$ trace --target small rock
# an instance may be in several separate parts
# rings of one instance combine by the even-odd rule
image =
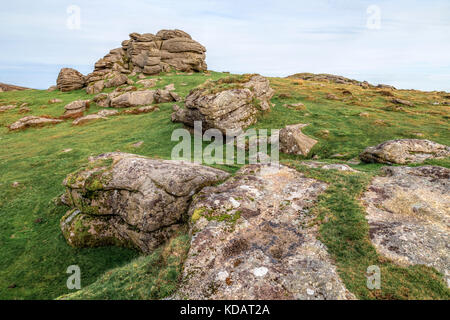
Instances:
[[[287,154],[304,155],[306,156],[312,148],[318,141],[314,139],[309,137],[302,133],[301,129],[307,126],[309,124],[297,124],[295,125],[289,125],[282,129],[281,129],[279,133],[280,151]]]
[[[141,141],[137,142],[132,145],[134,148],[138,148],[141,147],[144,142],[145,141]]]
[[[48,104],[52,104],[64,102],[60,99],[54,98],[56,99],[50,99],[48,102]]]

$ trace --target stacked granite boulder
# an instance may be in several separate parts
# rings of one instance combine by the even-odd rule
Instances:
[[[153,75],[173,69],[178,71],[187,72],[198,72],[206,70],[205,56],[206,48],[199,43],[193,40],[190,35],[183,31],[179,30],[161,30],[156,35],[149,33],[142,34],[136,33],[130,33],[130,39],[122,42],[122,47],[112,50],[95,64],[95,68],[93,72],[86,77],[88,85],[115,75],[137,73],[143,73],[147,75]]]
[[[129,74],[142,73],[146,75],[154,75],[172,70],[183,72],[199,72],[207,70],[207,65],[205,61],[206,55],[206,49],[204,46],[192,39],[190,35],[183,31],[179,30],[161,30],[156,35],[149,33],[142,34],[136,33],[131,33],[129,40],[123,41],[121,47],[112,50],[106,55],[95,63],[95,68],[93,72],[85,76],[73,69],[62,69],[58,80],[58,88],[62,91],[69,91],[79,89],[87,86],[86,91],[91,94],[102,92],[103,88],[114,87],[127,83]],[[67,77],[63,75],[70,75]]]

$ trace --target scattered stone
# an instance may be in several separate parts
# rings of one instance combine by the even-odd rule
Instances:
[[[402,139],[398,140],[393,140],[387,141],[376,146],[369,147],[360,155],[360,159],[365,162],[369,162],[391,164],[398,164],[421,163],[428,159],[437,159],[450,156],[450,147],[427,140],[413,139]]]
[[[358,115],[361,117],[367,118],[370,117],[370,114],[367,112],[363,112]]]
[[[14,181],[11,186],[14,188],[16,188],[20,186],[20,183],[16,181]]]
[[[345,164],[328,164],[323,162],[313,161],[307,161],[309,162],[304,161],[299,164],[312,168],[318,168],[326,170],[335,170],[347,172],[360,172]]]
[[[70,152],[74,149],[69,148],[65,149],[61,152],[66,153]]]
[[[31,112],[31,109],[29,107],[23,106],[25,107],[20,107],[19,111],[17,111],[21,114],[27,113]]]
[[[62,120],[50,118],[35,116],[27,116],[25,117],[20,119],[9,126],[10,131],[11,130],[16,130],[25,129],[29,127],[39,127],[48,125],[52,124],[56,124],[62,122]]]
[[[144,142],[145,141],[141,141],[137,142],[132,145],[134,148],[138,148],[141,147]]]
[[[213,128],[220,130],[224,134],[234,135],[240,133],[249,126],[257,122],[257,115],[262,111],[266,111],[270,110],[270,100],[274,93],[267,79],[259,75],[245,75],[238,79],[231,77],[221,79],[217,81],[208,81],[198,88],[191,91],[185,100],[186,109],[180,109],[172,115],[172,121],[176,122],[180,122],[190,127],[194,127],[194,121],[201,121],[204,131]]]
[[[375,178],[362,198],[365,207],[370,228],[369,232],[372,242],[380,254],[403,266],[423,264],[435,268],[446,276],[447,283],[449,283],[450,276],[447,272],[450,268],[450,253],[449,249],[450,237],[448,230],[448,223],[450,219],[450,169],[434,166],[412,167],[384,167],[382,175]]]
[[[194,199],[189,209],[192,238],[190,249],[184,265],[183,276],[179,290],[174,296],[175,299],[213,300],[308,299],[350,299],[355,298],[345,288],[325,247],[316,237],[317,227],[309,223],[313,218],[307,214],[319,194],[326,190],[326,184],[306,177],[295,170],[283,166],[249,165],[238,171],[235,176],[219,186],[204,188]],[[314,297],[308,295],[307,288],[314,288],[316,293]]]
[[[0,106],[0,112],[3,112],[14,109],[18,106],[14,105],[6,105],[4,106]]]
[[[68,104],[64,107],[65,111],[62,117],[63,118],[80,118],[89,107],[90,100],[77,100]]]
[[[91,169],[81,170],[68,176],[64,181],[72,208],[61,220],[61,228],[66,239],[70,245],[77,247],[97,246],[114,244],[137,247],[145,253],[149,253],[164,242],[178,230],[182,227],[189,204],[193,195],[205,186],[212,185],[227,178],[229,174],[220,170],[188,162],[167,160],[157,160],[131,154],[121,153],[107,153],[91,159],[90,164]]]
[[[91,114],[75,119],[72,123],[72,125],[77,126],[75,125],[80,125],[90,122],[98,120],[107,119],[106,117],[96,114]]]
[[[159,108],[156,106],[143,106],[145,107],[141,107],[132,109],[128,109],[122,112],[125,114],[138,114],[149,113],[155,111],[159,111]]]
[[[331,100],[339,100],[339,99],[336,95],[329,93],[326,95],[326,99]]]
[[[287,154],[302,155],[306,156],[312,148],[318,141],[314,139],[309,137],[302,133],[301,129],[307,126],[309,124],[296,124],[294,125],[289,125],[284,128],[280,130],[279,135],[280,151]]]
[[[141,84],[144,88],[150,88],[155,86],[157,82],[157,80],[156,79],[144,79],[136,82],[137,84]],[[145,76],[143,77],[145,78]]]
[[[376,92],[384,96],[394,97],[394,95],[392,91],[388,90],[380,90]]]
[[[42,223],[43,219],[42,218],[38,218],[33,221],[35,224],[39,224]]]
[[[60,91],[65,92],[80,89],[84,87],[85,85],[85,78],[81,73],[74,69],[68,68],[63,68],[60,72],[57,79],[57,87]]]
[[[174,84],[170,84],[166,86],[165,85],[165,90],[169,91],[173,91],[176,90],[175,86]]]
[[[58,87],[55,85],[51,86],[47,89],[48,92],[52,92],[58,90]]]
[[[397,98],[395,98],[391,100],[393,103],[398,104],[404,105],[412,107],[415,105],[412,102],[405,100]]]
[[[382,84],[378,84],[377,87],[378,88],[383,89],[387,89],[396,90],[396,88],[394,86]]]
[[[105,109],[101,110],[96,114],[102,117],[105,117],[117,115],[120,113],[116,110]]]
[[[110,100],[110,107],[117,108],[124,108],[140,106],[145,105],[149,105],[155,102],[155,90],[146,90],[143,91],[126,92],[117,96],[111,95],[108,96]]]
[[[105,84],[103,80],[100,80],[89,84],[86,88],[86,93],[89,94],[97,94],[101,92],[102,92],[105,87]]]

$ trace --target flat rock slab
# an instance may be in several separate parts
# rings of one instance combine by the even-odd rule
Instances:
[[[49,118],[34,116],[28,116],[23,118],[22,118],[10,125],[9,128],[11,130],[18,130],[25,129],[29,127],[40,127],[48,125],[55,124],[62,122],[63,120]]]
[[[354,296],[347,291],[337,273],[324,245],[316,238],[317,229],[308,225],[312,218],[308,213],[318,195],[326,189],[326,184],[313,179],[307,178],[295,170],[283,166],[279,167],[264,165],[249,165],[237,172],[236,176],[219,186],[205,188],[196,196],[190,208],[192,241],[184,269],[181,287],[174,297],[178,299],[239,299],[350,299]]]
[[[384,176],[377,176],[361,199],[366,207],[367,217],[370,227],[370,237],[377,250],[383,255],[402,265],[424,264],[434,268],[446,275],[446,280],[450,280],[450,275],[446,272],[450,271],[450,236],[449,232],[450,220],[450,169],[434,166],[412,167],[383,167]]]
[[[421,163],[428,159],[438,159],[450,156],[450,147],[428,140],[414,139],[401,139],[399,140],[393,140],[387,141],[376,146],[369,147],[360,155],[360,159],[365,162],[392,164],[400,164]]]
[[[352,168],[348,165],[346,164],[337,164],[339,163],[332,164],[316,161],[304,161],[299,164],[312,168],[315,168],[327,170],[336,170],[346,172],[355,172],[353,173],[359,172],[359,171]]]

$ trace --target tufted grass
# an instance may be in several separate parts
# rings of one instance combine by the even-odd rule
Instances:
[[[74,294],[73,298],[117,299],[152,298],[163,297],[171,291],[178,277],[167,276],[164,285],[152,287],[169,267],[167,259],[155,266],[154,261],[166,251],[163,247],[152,255],[140,258],[137,252],[127,249],[110,247],[102,248],[74,249],[67,245],[59,228],[59,220],[68,208],[55,205],[53,200],[63,192],[62,181],[67,175],[85,164],[89,156],[112,151],[129,152],[156,158],[170,158],[172,148],[178,143],[170,140],[173,129],[183,127],[170,121],[173,103],[159,105],[160,111],[138,115],[121,115],[76,127],[71,126],[70,121],[44,128],[32,128],[18,132],[9,132],[6,126],[26,115],[45,115],[56,117],[62,115],[64,105],[74,100],[92,98],[81,90],[66,93],[29,90],[0,93],[0,105],[27,102],[32,110],[29,114],[18,114],[18,108],[0,114],[0,299],[51,299],[71,293],[66,287],[67,266],[80,265],[86,295]],[[293,123],[311,123],[303,131],[319,141],[308,157],[281,155],[282,159],[297,167],[300,160],[317,156],[326,162],[336,162],[356,157],[365,147],[396,138],[414,138],[418,132],[425,138],[450,145],[449,106],[433,106],[433,101],[445,101],[442,92],[396,91],[397,97],[415,102],[415,106],[399,109],[374,89],[364,91],[358,87],[275,78],[271,78],[271,85],[277,92],[272,101],[275,105],[272,111],[261,116],[254,128],[277,129]],[[321,228],[322,237],[337,262],[340,274],[351,291],[361,298],[394,299],[421,298],[448,298],[448,291],[443,290],[440,278],[435,271],[424,267],[400,268],[388,262],[381,262],[367,239],[367,225],[356,198],[380,166],[364,164],[356,167],[367,174],[352,178],[335,173],[324,173],[320,170],[302,169],[315,177],[334,184],[321,199],[316,209],[319,216],[333,215],[338,223],[324,223]],[[207,74],[166,74],[148,78],[161,78],[155,89],[174,82],[178,94],[185,97],[190,90],[210,79],[215,80],[228,76],[228,74],[212,72]],[[382,263],[383,272],[391,273],[382,292],[368,292],[363,284],[366,265],[374,262]],[[156,268],[151,272],[131,274],[135,263],[140,267],[151,265]],[[304,102],[306,110],[297,111],[286,108],[282,104]],[[218,167],[234,173],[240,166],[217,165]],[[135,282],[140,283],[139,290],[122,293]],[[450,161],[445,159],[430,163],[450,167]],[[343,100],[326,100],[326,93],[333,93]],[[51,105],[46,102],[53,98],[60,98],[64,102]],[[101,108],[92,103],[88,113],[98,112]],[[343,89],[352,91],[354,98],[348,98],[342,93]],[[141,147],[135,149],[132,145],[139,141],[145,141]],[[360,112],[369,112],[369,118],[359,117]],[[18,187],[11,187],[14,181],[20,182]]]

